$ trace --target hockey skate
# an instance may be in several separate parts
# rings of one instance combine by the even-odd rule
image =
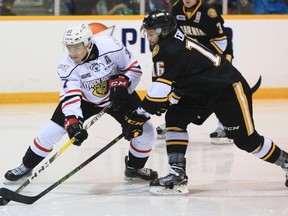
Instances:
[[[216,144],[214,145],[221,144],[234,144],[234,143],[233,139],[229,139],[227,136],[225,131],[222,125],[219,122],[219,125],[217,129],[212,133],[210,135],[211,140],[211,144]]]
[[[6,172],[4,182],[2,183],[7,184],[15,184],[23,182],[29,178],[31,174],[33,169],[28,168],[22,163],[20,166]]]
[[[281,167],[285,172],[286,173],[285,176],[285,185],[288,189],[288,153],[282,150],[279,158],[275,163],[276,165],[281,166]]]
[[[165,123],[161,125],[156,128],[157,134],[157,139],[165,139],[166,137],[166,124]]]
[[[182,195],[190,193],[187,186],[188,182],[188,178],[185,172],[182,168],[175,166],[171,166],[168,175],[159,178],[150,182],[150,188],[149,192],[154,195]]]
[[[158,173],[157,172],[152,170],[153,169],[146,168],[142,168],[138,169],[131,167],[128,166],[128,156],[126,156],[125,159],[125,170],[124,175],[125,173],[125,178],[123,178],[127,181],[148,181],[152,180],[157,179],[158,175]]]

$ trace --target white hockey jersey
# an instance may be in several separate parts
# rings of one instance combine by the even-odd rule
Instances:
[[[87,61],[77,64],[73,62],[68,53],[64,55],[58,67],[58,74],[62,82],[62,89],[60,93],[60,99],[62,103],[62,110],[65,116],[74,115],[77,117],[83,117],[81,107],[81,99],[95,104],[100,107],[103,107],[107,105],[109,101],[109,78],[115,74],[124,74],[129,77],[130,85],[128,89],[128,93],[132,93],[138,84],[142,75],[142,71],[137,61],[127,49],[122,42],[110,36],[97,36],[92,38],[92,43],[98,48],[98,55],[95,60]]]

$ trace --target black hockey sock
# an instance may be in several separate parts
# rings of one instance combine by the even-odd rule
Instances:
[[[168,162],[171,166],[175,166],[183,168],[184,172],[186,169],[186,159],[184,154],[180,153],[169,153],[168,156]]]
[[[36,154],[32,151],[30,147],[29,147],[26,152],[23,158],[23,163],[26,167],[31,169],[38,165],[44,158],[45,157],[42,157]]]
[[[128,158],[129,158],[128,162],[128,166],[131,167],[138,169],[143,168],[145,166],[146,162],[148,159],[148,157],[144,158],[140,158],[136,157],[129,152],[129,154]]]

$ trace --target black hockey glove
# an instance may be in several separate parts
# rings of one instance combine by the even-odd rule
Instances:
[[[146,117],[145,115],[141,115],[136,112],[136,110],[131,112],[130,112],[126,115],[125,116],[125,120],[122,126],[122,131],[124,135],[124,138],[129,141],[133,138],[140,136],[143,132],[143,127],[144,123],[150,119],[150,117]]]
[[[86,139],[87,139],[88,135],[87,131],[82,127],[82,122],[77,119],[76,116],[67,116],[64,123],[64,126],[67,132],[70,139],[74,137],[76,138],[75,142],[72,144],[79,146],[80,146],[82,142]]]
[[[115,111],[119,110],[121,106],[122,106],[128,102],[128,88],[130,84],[129,82],[129,78],[125,75],[120,74],[116,74],[116,75],[111,76],[109,81],[110,99],[111,103],[112,101],[112,109]]]

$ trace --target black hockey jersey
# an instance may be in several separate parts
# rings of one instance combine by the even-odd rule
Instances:
[[[180,0],[173,6],[172,13],[177,19],[178,26],[187,36],[197,40],[200,43],[204,45],[208,48],[221,54],[225,55],[227,59],[231,62],[233,57],[232,38],[232,33],[228,32],[228,28],[224,28],[224,21],[222,17],[217,13],[215,9],[206,3],[201,0],[198,0],[197,4],[191,8],[187,9],[184,5],[182,0]]]
[[[204,107],[208,107],[230,86],[235,82],[244,80],[241,74],[224,56],[216,54],[212,52],[204,46],[194,40],[192,40],[187,37],[178,29],[175,33],[166,38],[162,38],[154,48],[152,53],[155,73],[158,78],[151,85],[148,90],[142,105],[142,108],[151,114],[155,114],[156,109],[167,100],[168,96],[174,88],[182,94],[192,98],[195,102],[195,106]]]

